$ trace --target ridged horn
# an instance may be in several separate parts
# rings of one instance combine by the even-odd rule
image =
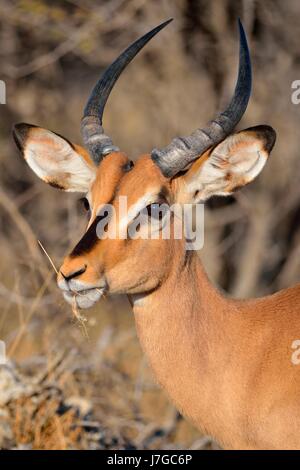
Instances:
[[[195,130],[190,136],[184,137],[177,137],[165,148],[160,150],[154,149],[151,154],[152,158],[166,177],[171,177],[188,168],[194,160],[209,148],[221,142],[227,135],[231,133],[242,117],[247,107],[251,92],[251,84],[252,80],[251,73],[251,61],[245,32],[240,19],[239,21],[240,48],[239,55],[239,63],[238,76],[234,93],[230,103],[225,110],[221,113],[204,128]]]
[[[81,130],[84,143],[88,149],[95,163],[98,164],[104,156],[114,151],[120,150],[113,143],[110,137],[105,134],[102,125],[102,120],[105,106],[108,98],[115,84],[122,72],[144,46],[160,31],[170,23],[173,19],[169,19],[156,27],[131,44],[126,50],[122,52],[116,60],[105,70],[92,91],[85,107],[81,125]]]

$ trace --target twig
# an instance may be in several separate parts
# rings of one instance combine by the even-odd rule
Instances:
[[[56,273],[57,275],[58,273],[58,271],[53,261],[48,253],[42,244],[40,240],[37,240],[39,245],[44,253],[48,259],[51,265]]]
[[[87,319],[82,315],[79,312],[76,300],[76,294],[74,294],[73,298],[72,307],[72,311],[74,316],[77,320],[82,330],[85,337],[89,340],[89,337],[85,323],[87,322]]]

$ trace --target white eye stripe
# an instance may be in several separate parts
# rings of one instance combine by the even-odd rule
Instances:
[[[124,215],[126,216],[121,217],[120,224],[120,229],[123,230],[127,228],[128,226],[141,211],[148,205],[152,203],[156,200],[159,189],[160,188],[155,188],[155,191],[154,189],[150,191],[145,194],[135,203],[128,209],[127,214]]]
[[[119,221],[119,226],[120,230],[126,230],[128,226],[141,211],[146,208],[146,206],[155,202],[156,202],[159,188],[154,188],[156,189],[151,190],[145,194],[135,203],[128,209],[126,196],[120,196],[118,208],[119,212],[118,217]],[[92,198],[90,192],[86,196],[86,197],[90,205],[91,213],[92,214],[87,229],[90,226],[96,216],[100,213],[103,208],[107,206],[107,203],[100,204],[97,208],[93,209],[91,202]]]

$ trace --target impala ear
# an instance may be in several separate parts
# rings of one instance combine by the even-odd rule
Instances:
[[[57,134],[48,130],[28,124],[22,123],[14,126],[13,131],[13,136],[17,145],[31,169],[35,172],[37,176],[47,183],[53,186],[66,191],[87,192],[95,176],[96,167],[85,150],[81,147],[73,144]]]
[[[179,202],[199,202],[204,201],[214,195],[226,196],[254,180],[262,170],[274,145],[276,138],[276,132],[269,126],[262,125],[254,127],[232,134],[214,148],[209,150],[195,161],[188,171],[184,175],[180,177],[177,193]]]

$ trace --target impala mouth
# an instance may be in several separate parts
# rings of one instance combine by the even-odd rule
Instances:
[[[76,306],[81,309],[86,309],[91,307],[97,302],[98,302],[105,292],[105,288],[89,288],[78,291],[64,290],[63,292],[63,296],[66,301],[73,306],[76,301]]]

